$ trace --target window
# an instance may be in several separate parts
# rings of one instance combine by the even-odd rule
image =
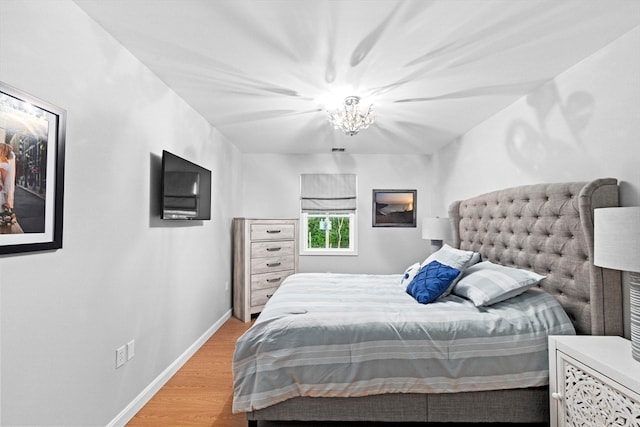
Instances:
[[[301,255],[356,255],[356,176],[352,174],[302,174],[301,179]]]
[[[305,234],[302,246],[303,253],[310,254],[355,254],[355,213],[302,212],[302,229]]]

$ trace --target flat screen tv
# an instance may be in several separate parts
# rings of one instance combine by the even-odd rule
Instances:
[[[167,151],[163,149],[162,158],[162,170],[161,189],[162,195],[161,218],[167,220],[211,220],[211,171]]]

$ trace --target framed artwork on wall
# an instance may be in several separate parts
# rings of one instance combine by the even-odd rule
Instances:
[[[372,227],[416,227],[416,212],[417,190],[398,190],[394,189],[390,190],[374,189],[372,197],[373,206],[372,207]]]
[[[0,81],[0,254],[5,254],[58,249],[62,247],[64,172],[64,159],[66,111]]]

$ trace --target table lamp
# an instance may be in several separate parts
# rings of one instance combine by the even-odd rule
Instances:
[[[640,361],[640,207],[595,208],[594,215],[594,264],[601,267],[630,272],[630,313],[632,352],[632,356],[635,360]]]
[[[449,218],[430,217],[422,219],[422,239],[431,240],[431,249],[432,253],[438,251],[442,246],[444,241],[451,241],[452,237],[452,226]]]

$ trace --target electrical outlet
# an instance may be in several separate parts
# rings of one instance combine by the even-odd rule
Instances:
[[[127,343],[127,360],[131,360],[134,357],[135,353],[135,349],[134,344],[135,346],[135,340],[132,340]]]
[[[225,281],[225,291],[228,291],[229,289],[229,281]]]
[[[126,346],[123,345],[116,350],[116,369],[117,369],[123,366],[126,362]]]

